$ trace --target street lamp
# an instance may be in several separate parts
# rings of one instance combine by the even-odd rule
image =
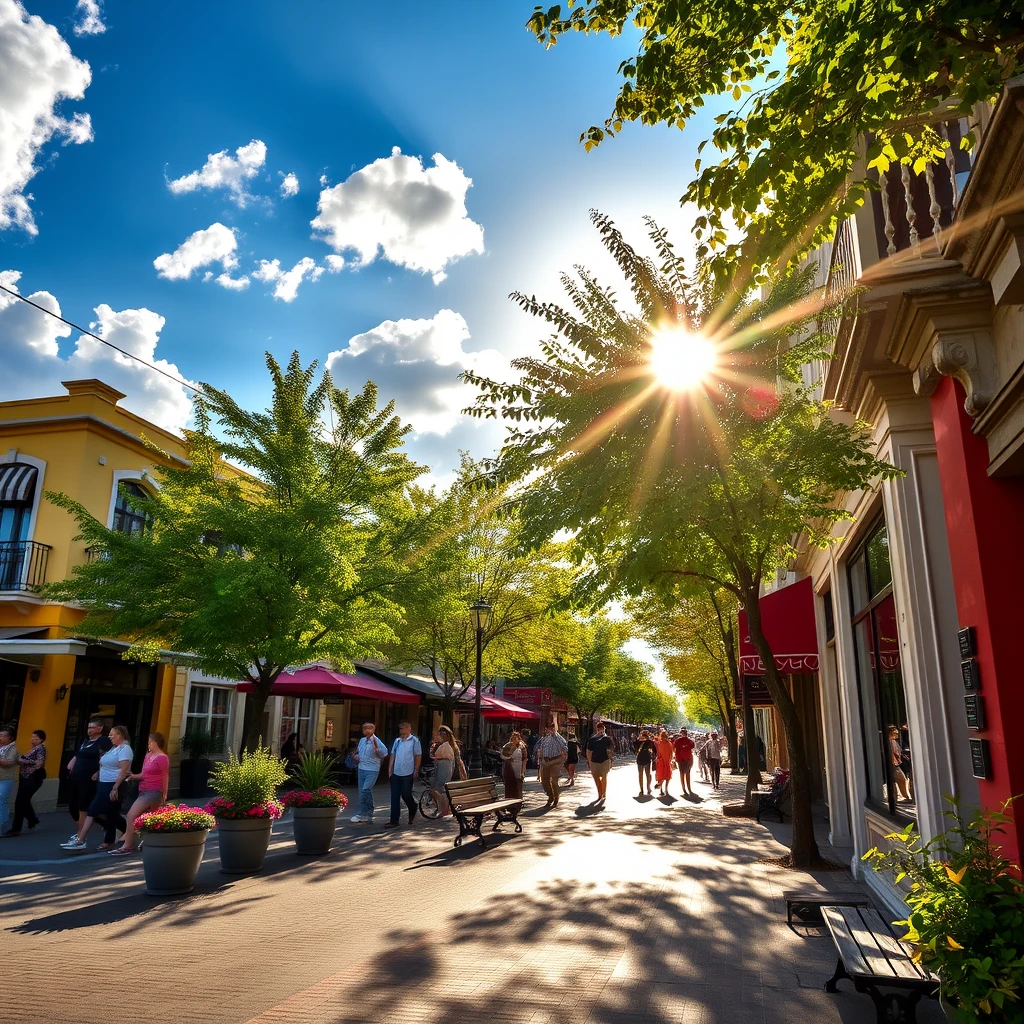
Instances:
[[[482,774],[483,763],[482,740],[482,665],[483,635],[491,625],[492,607],[482,597],[478,597],[470,607],[471,618],[475,629],[476,639],[476,668],[475,709],[473,743],[472,767]]]

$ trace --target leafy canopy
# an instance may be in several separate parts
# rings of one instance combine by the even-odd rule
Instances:
[[[710,97],[722,97],[736,105],[718,116],[710,141],[718,155],[709,162],[696,161],[697,174],[682,197],[704,211],[696,226],[706,245],[721,250],[725,266],[740,261],[763,264],[783,256],[796,257],[829,235],[835,217],[849,216],[871,185],[863,169],[854,173],[861,138],[869,137],[868,164],[886,169],[890,162],[914,162],[918,171],[931,159],[942,159],[942,139],[928,123],[969,115],[976,101],[991,99],[1024,65],[1024,0],[878,0],[874,2],[793,0],[568,0],[566,6],[537,7],[527,26],[548,47],[568,32],[619,34],[639,30],[638,54],[619,65],[622,83],[610,118],[582,134],[588,149],[620,131],[626,122],[663,123],[683,128]],[[743,242],[726,242],[729,219],[746,233]]]

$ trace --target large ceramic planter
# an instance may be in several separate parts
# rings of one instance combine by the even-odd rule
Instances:
[[[219,838],[219,848],[222,872],[230,874],[248,874],[261,871],[272,831],[272,818],[257,818],[235,819],[218,818],[217,827]]]
[[[184,894],[193,890],[195,878],[203,858],[208,830],[167,833],[149,832],[143,833],[142,859],[147,893],[154,896],[164,896]]]
[[[292,810],[294,840],[297,854],[303,856],[321,855],[327,853],[331,847],[340,808],[336,806],[328,807],[296,807]]]

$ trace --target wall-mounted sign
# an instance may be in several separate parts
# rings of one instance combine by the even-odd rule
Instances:
[[[325,740],[329,741],[333,740],[334,734],[334,718],[327,718],[325,721]]]
[[[746,694],[747,702],[753,706],[772,706],[773,702],[769,692],[763,675],[743,675],[742,684]],[[735,703],[738,705],[742,703],[742,695],[735,686]]]
[[[968,725],[969,729],[980,731],[984,730],[986,726],[984,706],[984,697],[977,693],[969,693],[965,695],[965,707]]]
[[[991,776],[991,767],[988,741],[984,739],[970,739],[970,745],[973,776],[977,778],[986,779]]]
[[[981,690],[981,683],[979,670],[977,660],[972,657],[961,662],[961,666],[964,688],[969,691]]]
[[[973,657],[976,653],[974,631],[973,627],[964,627],[958,631],[958,641],[961,659],[965,659]]]
[[[343,704],[346,698],[339,696],[326,696],[322,698],[323,705],[339,705]]]

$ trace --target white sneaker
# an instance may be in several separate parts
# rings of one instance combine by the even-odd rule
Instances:
[[[349,819],[351,822],[360,823],[366,822],[368,819],[364,818],[362,815],[356,814]]]
[[[68,842],[73,842],[77,841],[78,837],[78,836],[77,832],[75,832],[70,835],[68,839]]]
[[[79,840],[77,837],[72,841],[60,845],[62,849],[69,850],[79,850],[86,849],[87,845],[84,840]]]

